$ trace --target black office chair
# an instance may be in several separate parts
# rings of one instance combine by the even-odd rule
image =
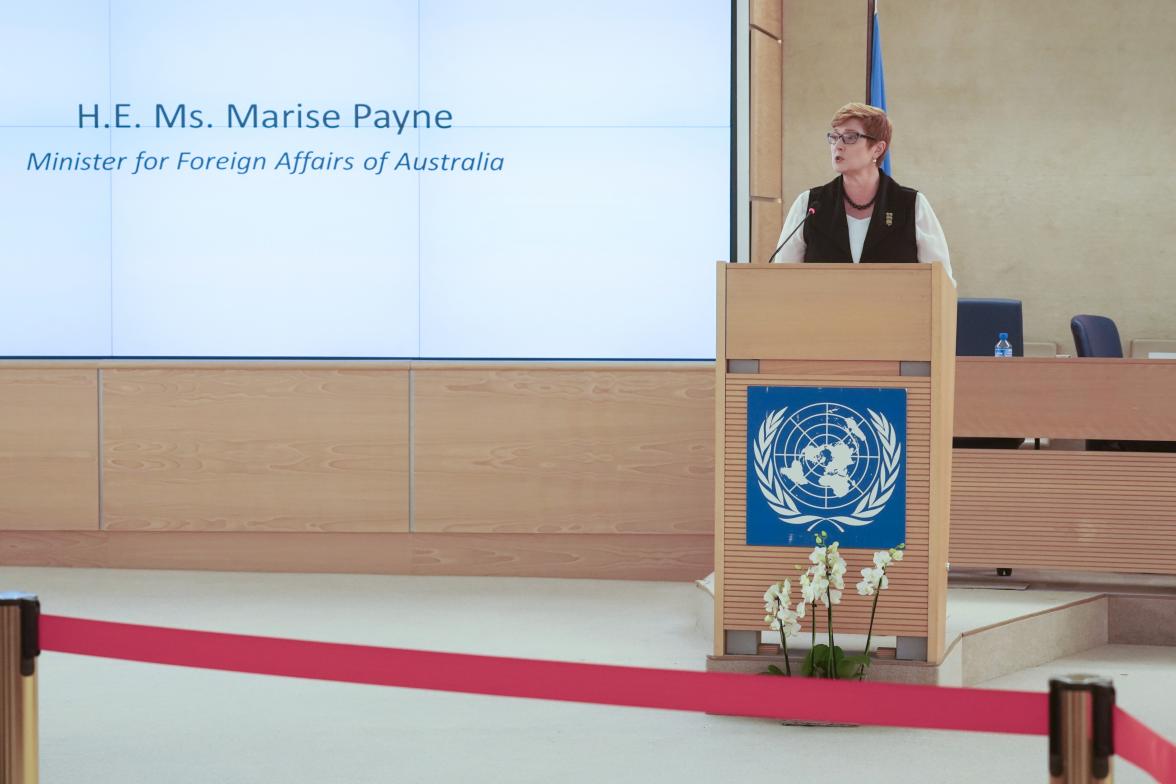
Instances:
[[[1070,325],[1075,344],[1077,357],[1112,358],[1123,358],[1122,344],[1116,324],[1112,319],[1102,316],[1084,314],[1073,317]],[[1176,452],[1176,442],[1162,441],[1116,440],[1086,440],[1086,450],[1091,451],[1168,452]]]
[[[1103,316],[1089,315],[1077,315],[1072,318],[1070,325],[1077,357],[1122,358],[1123,354],[1120,336],[1115,323],[1112,319]]]
[[[993,356],[1000,333],[1008,333],[1008,340],[1012,347],[1014,356],[1024,356],[1022,301],[1014,299],[986,298],[963,298],[958,300],[956,356]],[[1016,449],[1023,443],[1023,439],[1013,438],[972,438],[953,438],[953,447],[975,449]]]
[[[994,356],[994,351],[1000,332],[1008,333],[1008,339],[1013,349],[1014,356],[1024,356],[1022,305],[1021,300],[990,298],[964,298],[957,301],[957,335],[956,356]]]

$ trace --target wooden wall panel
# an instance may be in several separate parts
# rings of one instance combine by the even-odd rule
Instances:
[[[585,534],[418,534],[413,534],[412,574],[432,575],[521,576],[602,579],[697,580],[709,574],[713,568],[714,540],[710,533],[682,535],[668,534],[638,535]]]
[[[167,531],[99,531],[95,532],[58,532],[0,533],[0,560],[7,565],[78,568],[158,569],[314,573],[408,574],[411,563],[410,534],[350,533],[346,534],[302,533]]]
[[[777,247],[784,219],[784,205],[777,199],[753,199],[751,203],[752,234],[751,241],[752,262],[759,264],[766,263]]]
[[[749,128],[750,258],[751,263],[765,264],[775,249],[781,232],[787,205],[783,199],[782,80],[783,74],[782,15],[782,0],[753,0],[750,10],[749,45]]]
[[[750,11],[750,22],[752,26],[758,28],[769,35],[778,39],[782,37],[782,0],[752,0]]]
[[[715,501],[714,367],[701,362],[697,367],[449,366],[421,368],[420,411],[421,531],[432,534],[522,538],[431,540],[405,557],[430,574],[486,568],[505,575],[515,569],[609,570],[603,557],[615,545],[608,539],[563,540],[553,536],[630,536],[652,568],[686,569],[699,551],[697,541],[674,537],[716,536],[708,509]],[[407,370],[275,368],[267,362],[231,368],[105,368],[107,510],[116,531],[320,532],[330,530],[407,531]],[[1027,565],[1176,573],[1165,549],[1176,535],[1174,455],[966,450],[955,454],[951,559],[959,565]],[[0,368],[0,427],[8,451],[0,462],[6,497],[4,526],[48,530],[97,528],[97,367]],[[961,382],[971,369],[1029,376],[1006,386],[1014,392],[1035,373],[1060,393],[1014,395],[1037,418],[1071,404],[1066,388],[1096,379],[1128,402],[1099,412],[1116,437],[1164,433],[1168,362],[1057,360],[1035,366],[982,359],[960,359]],[[387,554],[354,557],[334,539],[317,562],[309,539],[206,539],[123,539],[111,564],[200,568],[268,568],[260,550],[249,556],[250,542],[281,543],[275,568],[339,570],[382,571]],[[1008,416],[1010,407],[989,405],[1001,384],[982,380],[989,390],[972,396],[975,418]],[[894,364],[846,363],[863,376],[893,376]],[[1155,546],[1116,551],[1102,528]],[[789,372],[790,363],[763,364],[770,377],[799,378],[809,385],[818,377]],[[830,386],[857,383],[837,367],[824,365]],[[403,510],[373,523],[368,504]],[[930,460],[930,449],[910,444],[910,460]],[[74,563],[86,563],[87,546],[69,547]],[[1038,538],[1030,555],[1019,544],[1025,531]],[[1073,394],[1074,418],[1093,416]],[[14,514],[24,503],[56,511]],[[302,449],[312,456],[289,463],[289,449]],[[788,569],[791,555],[784,553],[774,565]],[[665,548],[645,547],[660,535]],[[73,504],[77,516],[59,512]]]
[[[708,533],[712,530],[713,432],[714,372],[706,366],[690,370],[444,369],[415,371],[415,532],[572,533]]]
[[[927,585],[930,521],[927,511],[930,488],[930,400],[931,382],[930,378],[780,376],[761,374],[728,376],[725,392],[727,416],[723,459],[726,475],[733,478],[724,488],[722,563],[724,592],[721,599],[723,615],[721,629],[764,630],[763,593],[770,584],[789,576],[794,582],[794,600],[799,600],[798,577],[807,565],[808,548],[747,546],[746,541],[746,486],[742,480],[746,468],[747,392],[748,385],[859,387],[908,387],[907,462],[907,556],[890,571],[891,588],[882,596],[875,625],[875,634],[924,637],[928,635]],[[845,633],[866,633],[871,602],[856,595],[853,586],[860,578],[860,570],[870,564],[873,550],[847,549],[842,552],[848,563],[847,589],[834,614],[835,629]]]
[[[0,499],[0,530],[98,530],[98,393],[96,369],[5,369],[0,369]]]
[[[333,573],[500,576],[694,581],[709,573],[714,559],[712,535],[594,535],[349,533],[166,532],[144,531],[60,532],[0,532],[0,562],[13,566]]]
[[[1176,385],[1176,360],[1022,358],[1006,359],[961,357],[956,364],[955,432],[956,436],[999,436],[1086,439],[1176,440],[1176,406],[1171,405]]]
[[[408,531],[408,372],[329,369],[175,369],[112,369],[103,371],[104,419],[103,454],[104,476],[103,518],[105,528],[114,530],[231,531]]]
[[[1007,450],[973,450],[955,449],[950,556],[953,565],[983,567],[1031,567],[1118,572],[1176,574],[1176,454]]]
[[[754,130],[750,153],[750,193],[752,197],[781,199],[782,160],[781,155],[781,102],[782,52],[780,41],[754,28],[750,32],[751,67],[750,100],[751,126]]]

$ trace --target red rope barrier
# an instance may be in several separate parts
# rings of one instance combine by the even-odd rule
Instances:
[[[1043,693],[754,676],[445,653],[174,629],[41,615],[40,644],[44,651],[254,674],[478,694],[820,722],[1037,735],[1048,735],[1048,697]],[[1176,748],[1123,711],[1116,711],[1115,751],[1165,783],[1176,783]]]
[[[1153,776],[1160,784],[1176,784],[1176,746],[1145,725],[1137,719],[1116,706],[1114,714],[1114,741],[1116,754],[1133,763]]]
[[[1041,694],[872,683],[855,683],[629,667],[434,652],[180,630],[43,615],[41,621],[42,650],[153,663],[260,674],[388,686],[770,718],[1043,735],[1047,733],[1047,695]]]

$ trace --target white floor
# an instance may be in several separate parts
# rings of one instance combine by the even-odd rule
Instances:
[[[300,782],[708,782],[746,781],[1041,782],[1047,777],[1045,739],[876,728],[801,728],[761,720],[324,683],[126,663],[47,653],[40,662],[42,775],[43,784]],[[107,571],[0,568],[0,589],[37,592],[45,613],[223,631],[439,650],[702,670],[711,644],[699,614],[698,588],[688,583]],[[1166,648],[1109,646],[984,684],[992,687],[1043,690],[1050,674],[1089,670],[1114,677],[1121,705],[1169,737],[1176,737],[1176,714],[1165,695],[1176,693],[1176,651]],[[1116,777],[1121,784],[1151,779],[1122,763]]]

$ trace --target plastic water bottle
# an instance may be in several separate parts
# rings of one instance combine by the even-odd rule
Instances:
[[[1008,340],[1008,333],[1002,332],[999,335],[999,339],[995,347],[995,357],[1013,357],[1013,351],[1011,345]]]

